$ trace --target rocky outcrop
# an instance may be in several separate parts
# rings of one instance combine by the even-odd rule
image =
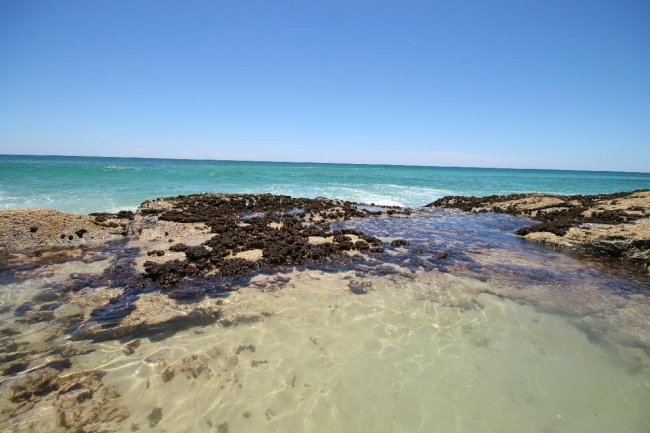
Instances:
[[[0,252],[8,252],[30,250],[41,248],[64,247],[70,247],[101,242],[122,237],[127,234],[129,224],[133,216],[133,212],[123,211],[117,214],[104,213],[100,214],[80,215],[51,209],[31,208],[0,210]]]
[[[147,276],[164,287],[176,285],[188,277],[205,276],[238,277],[260,269],[302,264],[306,262],[319,263],[336,259],[345,256],[348,251],[362,251],[381,252],[381,240],[354,230],[332,230],[331,222],[370,216],[378,213],[360,209],[356,204],[342,200],[295,198],[269,194],[251,195],[199,194],[158,200],[143,203],[138,213],[148,217],[148,225],[136,217],[136,234],[161,241],[156,249],[149,252],[150,259],[143,263],[144,270]],[[198,245],[188,237],[188,232],[181,235],[163,234],[161,229],[170,224],[190,225],[206,237]]]
[[[167,333],[193,326],[205,326],[220,320],[221,296],[230,291],[231,283],[269,269],[312,263],[347,263],[352,255],[383,252],[381,240],[352,229],[336,230],[333,222],[385,214],[396,216],[404,214],[406,210],[386,209],[365,210],[350,202],[321,198],[307,199],[267,194],[198,194],[145,201],[135,213],[124,211],[114,214],[79,215],[47,209],[21,209],[0,212],[0,247],[7,253],[22,252],[26,254],[8,254],[0,265],[17,277],[26,275],[47,263],[60,263],[73,258],[85,262],[109,260],[102,269],[87,273],[72,273],[60,284],[41,296],[48,305],[43,306],[39,297],[18,307],[20,323],[55,323],[53,339],[65,330],[76,340],[99,341],[130,338],[134,336]],[[27,353],[22,357],[0,362],[0,368],[23,371],[34,359]],[[283,281],[269,277],[268,288],[282,285]],[[112,239],[118,240],[87,248],[74,248],[88,244],[97,244]]]
[[[427,207],[455,208],[470,212],[490,212],[505,213],[532,218],[539,223],[517,230],[516,234],[535,241],[571,249],[588,255],[618,257],[628,262],[650,267],[650,191],[646,190],[610,194],[563,196],[533,193],[482,197],[465,197],[453,196],[445,197],[427,205]]]

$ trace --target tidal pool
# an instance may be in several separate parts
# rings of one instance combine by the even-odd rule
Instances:
[[[114,317],[116,325],[130,314],[160,314],[156,306],[180,310],[199,304],[220,309],[217,319],[136,331],[115,339],[86,338],[79,331],[98,313],[105,317],[116,294],[128,289],[117,277],[106,286],[94,286],[71,292],[67,283],[74,274],[99,275],[109,266],[128,265],[133,259],[123,251],[138,249],[137,240],[121,245],[25,258],[6,264],[0,273],[0,381],[0,427],[6,431],[24,431],[279,432],[645,432],[650,431],[650,305],[648,280],[524,241],[510,234],[524,222],[510,216],[433,210],[418,212],[408,218],[368,218],[345,223],[387,241],[386,253],[355,257],[347,266],[301,267],[258,273],[234,282],[226,293],[209,293],[199,301],[170,300],[160,288],[138,296],[140,300]],[[389,240],[406,239],[410,245],[389,247]]]

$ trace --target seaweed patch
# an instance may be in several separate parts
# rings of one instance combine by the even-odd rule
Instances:
[[[231,278],[244,276],[257,270],[309,263],[322,263],[339,257],[348,251],[370,251],[376,253],[382,252],[380,239],[352,229],[332,230],[331,222],[374,215],[372,211],[361,209],[354,203],[339,200],[295,198],[270,194],[246,195],[197,194],[164,199],[169,208],[156,214],[159,220],[181,223],[204,224],[214,236],[199,246],[188,246],[184,241],[171,245],[168,250],[174,253],[183,252],[186,258],[161,262],[147,261],[144,266],[147,277],[165,287],[176,285],[188,277],[215,275]],[[163,256],[165,251],[153,250],[148,255]],[[145,209],[156,202],[144,202],[141,208]],[[176,292],[174,296],[183,297],[182,293]],[[197,294],[187,293],[190,298]],[[393,209],[394,213],[402,212]]]

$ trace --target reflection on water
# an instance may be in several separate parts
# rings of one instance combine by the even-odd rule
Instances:
[[[157,317],[161,305],[183,312],[198,304],[170,299],[156,288],[140,291],[128,307],[114,301],[125,291],[137,290],[122,271],[133,258],[123,246],[74,252],[74,256],[55,254],[13,262],[0,273],[0,360],[2,369],[0,427],[10,431],[62,431],[243,432],[247,431],[308,432],[486,432],[645,432],[650,430],[650,307],[647,282],[608,273],[601,265],[588,263],[520,240],[510,234],[522,221],[503,215],[470,216],[447,211],[426,213],[410,218],[363,219],[349,224],[386,240],[407,239],[411,244],[390,248],[382,255],[356,259],[343,267],[287,269],[283,274],[261,273],[235,283],[228,297],[211,293],[197,303],[204,308],[219,308],[218,320],[194,322],[189,326],[142,329],[123,338],[93,342],[78,332],[91,318],[115,313],[114,323],[99,323],[107,329],[136,315]],[[84,279],[85,288],[71,290],[85,273],[98,276]]]

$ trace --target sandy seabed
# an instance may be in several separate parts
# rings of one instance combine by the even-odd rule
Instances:
[[[383,252],[372,253],[365,249],[344,249],[330,261],[262,268],[223,279],[211,268],[200,275],[190,274],[166,288],[145,274],[145,263],[183,260],[187,254],[168,250],[176,243],[196,248],[214,236],[204,224],[167,221],[155,225],[151,215],[137,214],[129,226],[139,230],[120,240],[68,249],[9,256],[0,270],[0,427],[6,431],[293,432],[415,432],[524,432],[646,432],[650,425],[650,302],[647,279],[611,270],[607,264],[592,262],[522,240],[511,233],[529,222],[506,214],[473,214],[437,209],[334,221],[330,230],[349,229],[380,240]],[[305,251],[314,251],[310,245],[357,243],[359,236],[338,234],[348,239],[307,235]],[[257,254],[238,258],[250,261],[264,259]],[[233,257],[252,250],[231,251]]]

